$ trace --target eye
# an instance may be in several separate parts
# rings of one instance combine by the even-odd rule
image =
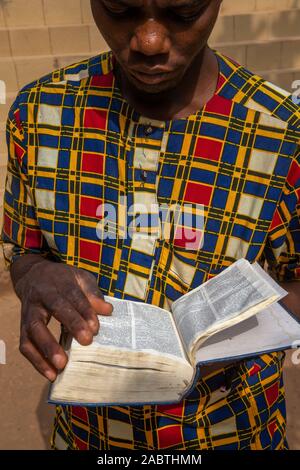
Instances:
[[[197,20],[204,12],[207,8],[208,7],[208,3],[203,4],[203,1],[200,7],[182,8],[180,11],[179,9],[175,10],[171,10],[170,12],[177,21],[189,22],[193,22]]]
[[[106,12],[109,16],[118,17],[124,17],[129,15],[129,13],[132,14],[133,12],[132,13],[133,8],[129,8],[124,6],[118,5],[113,4],[115,5],[105,3],[105,1],[103,1],[102,4],[103,7]]]
[[[174,18],[178,20],[177,21],[189,22],[193,22],[197,20],[198,19],[200,15],[199,14],[190,16],[182,15],[176,14],[178,13],[173,13]]]

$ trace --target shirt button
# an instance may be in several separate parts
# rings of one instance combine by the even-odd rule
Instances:
[[[144,170],[142,170],[141,175],[141,179],[144,181],[148,180],[147,179],[147,172]]]
[[[149,135],[153,133],[153,127],[149,125],[150,126],[146,127],[145,132],[146,135]]]

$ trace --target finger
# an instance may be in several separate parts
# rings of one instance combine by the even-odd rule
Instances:
[[[90,328],[88,324],[80,314],[70,303],[67,299],[63,298],[56,293],[57,292],[52,292],[47,294],[43,300],[44,307],[48,311],[60,322],[64,325],[67,329],[76,339],[81,345],[88,345],[92,343],[93,337],[93,333]]]
[[[21,353],[34,367],[37,371],[45,377],[52,382],[56,379],[57,375],[57,371],[47,362],[45,358],[43,358],[41,354],[38,350],[30,341],[25,335],[21,339],[19,349]]]
[[[82,270],[79,274],[75,273],[76,278],[79,285],[84,293],[88,299],[94,310],[100,315],[111,315],[113,308],[112,304],[104,300],[104,297],[97,285],[96,280],[92,274]]]
[[[91,305],[97,314],[102,315],[108,316],[112,314],[113,310],[113,306],[111,303],[107,302],[99,296],[98,292],[91,292],[87,294],[88,299]]]
[[[46,312],[40,307],[32,307],[30,313],[32,316],[33,320],[26,324],[26,333],[29,339],[39,351],[44,358],[58,371],[63,370],[66,365],[68,360],[68,356],[47,327],[44,320]]]
[[[68,285],[67,283],[64,287],[64,291],[67,299],[86,321],[90,328],[93,334],[97,334],[99,329],[99,322],[98,318],[97,313],[82,290],[81,290],[80,286],[74,289],[74,283]]]

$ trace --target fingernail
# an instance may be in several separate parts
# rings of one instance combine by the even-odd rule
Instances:
[[[54,354],[54,355],[52,359],[53,364],[57,369],[61,369],[63,368],[64,362],[62,356],[58,354]]]
[[[52,383],[56,378],[56,374],[51,370],[47,370],[45,373],[45,374],[49,381],[50,380]]]
[[[110,314],[113,310],[113,305],[109,302],[105,302],[107,306],[108,310],[109,308]]]
[[[87,345],[91,344],[93,337],[92,339],[91,333],[85,330],[81,330],[78,335],[78,342],[83,345]]]

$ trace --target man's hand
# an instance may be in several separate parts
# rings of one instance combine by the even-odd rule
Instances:
[[[20,351],[33,365],[39,372],[51,381],[55,380],[58,373],[66,366],[67,356],[50,331],[47,326],[52,316],[58,320],[76,339],[81,345],[87,345],[92,342],[93,336],[99,331],[99,323],[97,314],[110,315],[113,309],[111,304],[104,301],[103,296],[99,290],[94,276],[87,271],[66,265],[46,260],[41,260],[37,263],[33,264],[30,268],[14,285],[15,290],[22,303],[21,320]],[[20,263],[23,261],[18,259],[16,263]]]

